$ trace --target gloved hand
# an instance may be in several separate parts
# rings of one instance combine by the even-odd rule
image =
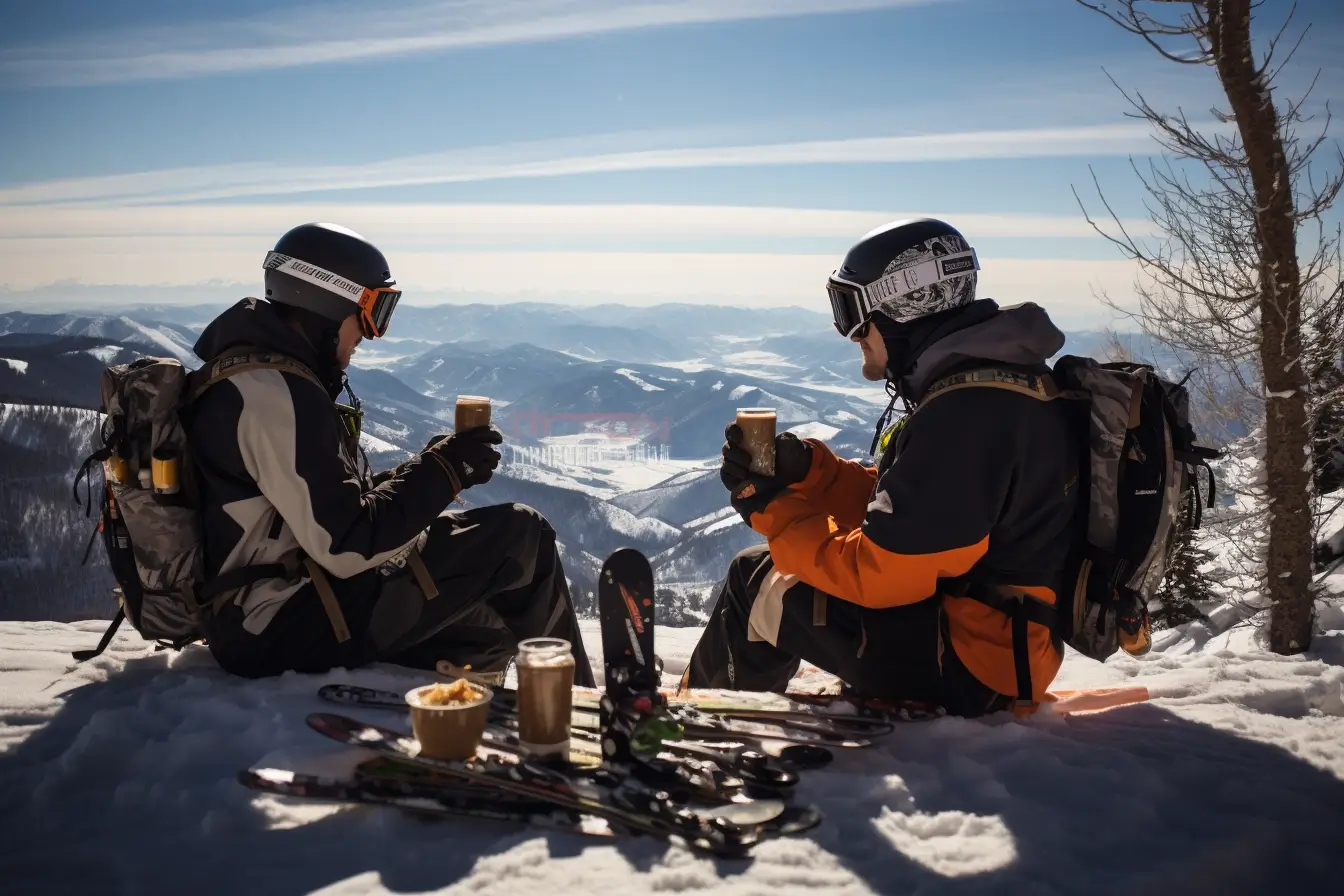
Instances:
[[[750,472],[751,455],[742,445],[743,434],[737,423],[731,423],[725,431],[726,441],[722,450],[721,480],[730,493],[732,505],[749,525],[751,514],[761,511],[776,497],[787,488],[805,478],[811,467],[811,446],[791,433],[783,433],[775,437],[775,474],[769,477]]]
[[[432,452],[452,467],[463,489],[488,482],[501,461],[501,454],[495,447],[503,442],[503,434],[492,426],[486,426],[434,438],[426,448],[426,453]]]

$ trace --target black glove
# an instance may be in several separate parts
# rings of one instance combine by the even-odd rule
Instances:
[[[432,453],[452,467],[463,489],[488,482],[501,461],[501,454],[495,447],[503,442],[503,434],[492,426],[485,426],[459,432],[452,435],[433,439],[425,450]]]
[[[770,502],[787,488],[805,478],[811,467],[811,446],[790,432],[775,437],[775,474],[769,477],[750,472],[751,456],[742,445],[743,434],[737,423],[731,423],[725,431],[726,441],[722,450],[723,460],[720,473],[721,480],[730,493],[732,505],[749,525],[751,513],[762,511]]]

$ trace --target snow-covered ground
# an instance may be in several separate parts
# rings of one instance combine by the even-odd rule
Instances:
[[[1344,814],[1344,607],[1320,606],[1318,635],[1310,655],[1286,658],[1263,652],[1250,625],[1215,633],[1201,623],[1161,636],[1149,657],[1096,663],[1070,655],[1056,687],[1146,684],[1152,701],[1096,714],[910,723],[869,749],[846,752],[827,770],[806,774],[797,798],[821,805],[827,820],[809,835],[762,844],[747,861],[714,861],[650,839],[606,843],[479,820],[422,821],[390,809],[295,801],[254,794],[233,781],[239,768],[272,763],[330,772],[349,767],[358,754],[306,730],[304,714],[326,708],[312,696],[321,683],[343,681],[402,691],[424,680],[421,674],[391,666],[251,682],[227,677],[203,648],[160,653],[124,633],[100,659],[74,667],[67,652],[94,644],[102,624],[0,623],[0,889],[7,893],[153,892],[292,894],[649,892],[1028,893],[1337,893]],[[658,642],[669,679],[680,673],[700,633],[694,629],[659,629]],[[405,726],[395,715],[370,711],[367,717]],[[585,636],[597,662],[595,629],[586,623]],[[804,669],[805,685],[825,679]]]

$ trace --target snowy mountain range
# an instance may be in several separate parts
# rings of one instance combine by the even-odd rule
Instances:
[[[776,407],[781,428],[824,439],[840,455],[864,460],[886,396],[881,387],[860,379],[856,348],[836,336],[826,316],[800,309],[570,307],[527,303],[500,306],[454,305],[402,308],[389,338],[362,346],[349,377],[365,411],[364,446],[374,469],[390,467],[451,426],[457,394],[489,395],[496,403],[495,422],[506,433],[505,463],[492,482],[463,494],[466,506],[520,501],[550,518],[560,537],[579,608],[589,610],[601,556],[626,544],[651,555],[668,599],[663,622],[700,622],[715,584],[735,552],[760,540],[729,508],[716,468],[724,428],[740,406]],[[45,606],[24,607],[13,597],[0,606],[0,618],[79,618],[110,613],[99,550],[89,571],[77,566],[90,527],[71,502],[68,483],[92,438],[93,416],[62,408],[96,409],[102,367],[142,355],[171,356],[197,367],[191,344],[217,308],[164,306],[106,314],[0,314],[0,399],[7,423],[0,427],[0,494],[7,503],[0,519],[0,593],[41,595]],[[1105,334],[1072,335],[1066,351],[1094,354],[1104,344]],[[10,587],[21,574],[25,588]]]

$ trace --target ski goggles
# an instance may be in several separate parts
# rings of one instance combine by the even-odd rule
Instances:
[[[400,289],[393,287],[368,288],[338,275],[289,256],[274,252],[269,252],[264,263],[264,268],[284,273],[340,296],[358,305],[361,330],[364,336],[371,339],[385,335],[394,311],[402,294]]]
[[[843,337],[851,338],[863,330],[866,334],[866,326],[874,310],[883,305],[926,286],[980,269],[975,249],[935,258],[888,274],[864,286],[846,279],[836,270],[827,281],[827,291],[832,309],[834,326]]]

